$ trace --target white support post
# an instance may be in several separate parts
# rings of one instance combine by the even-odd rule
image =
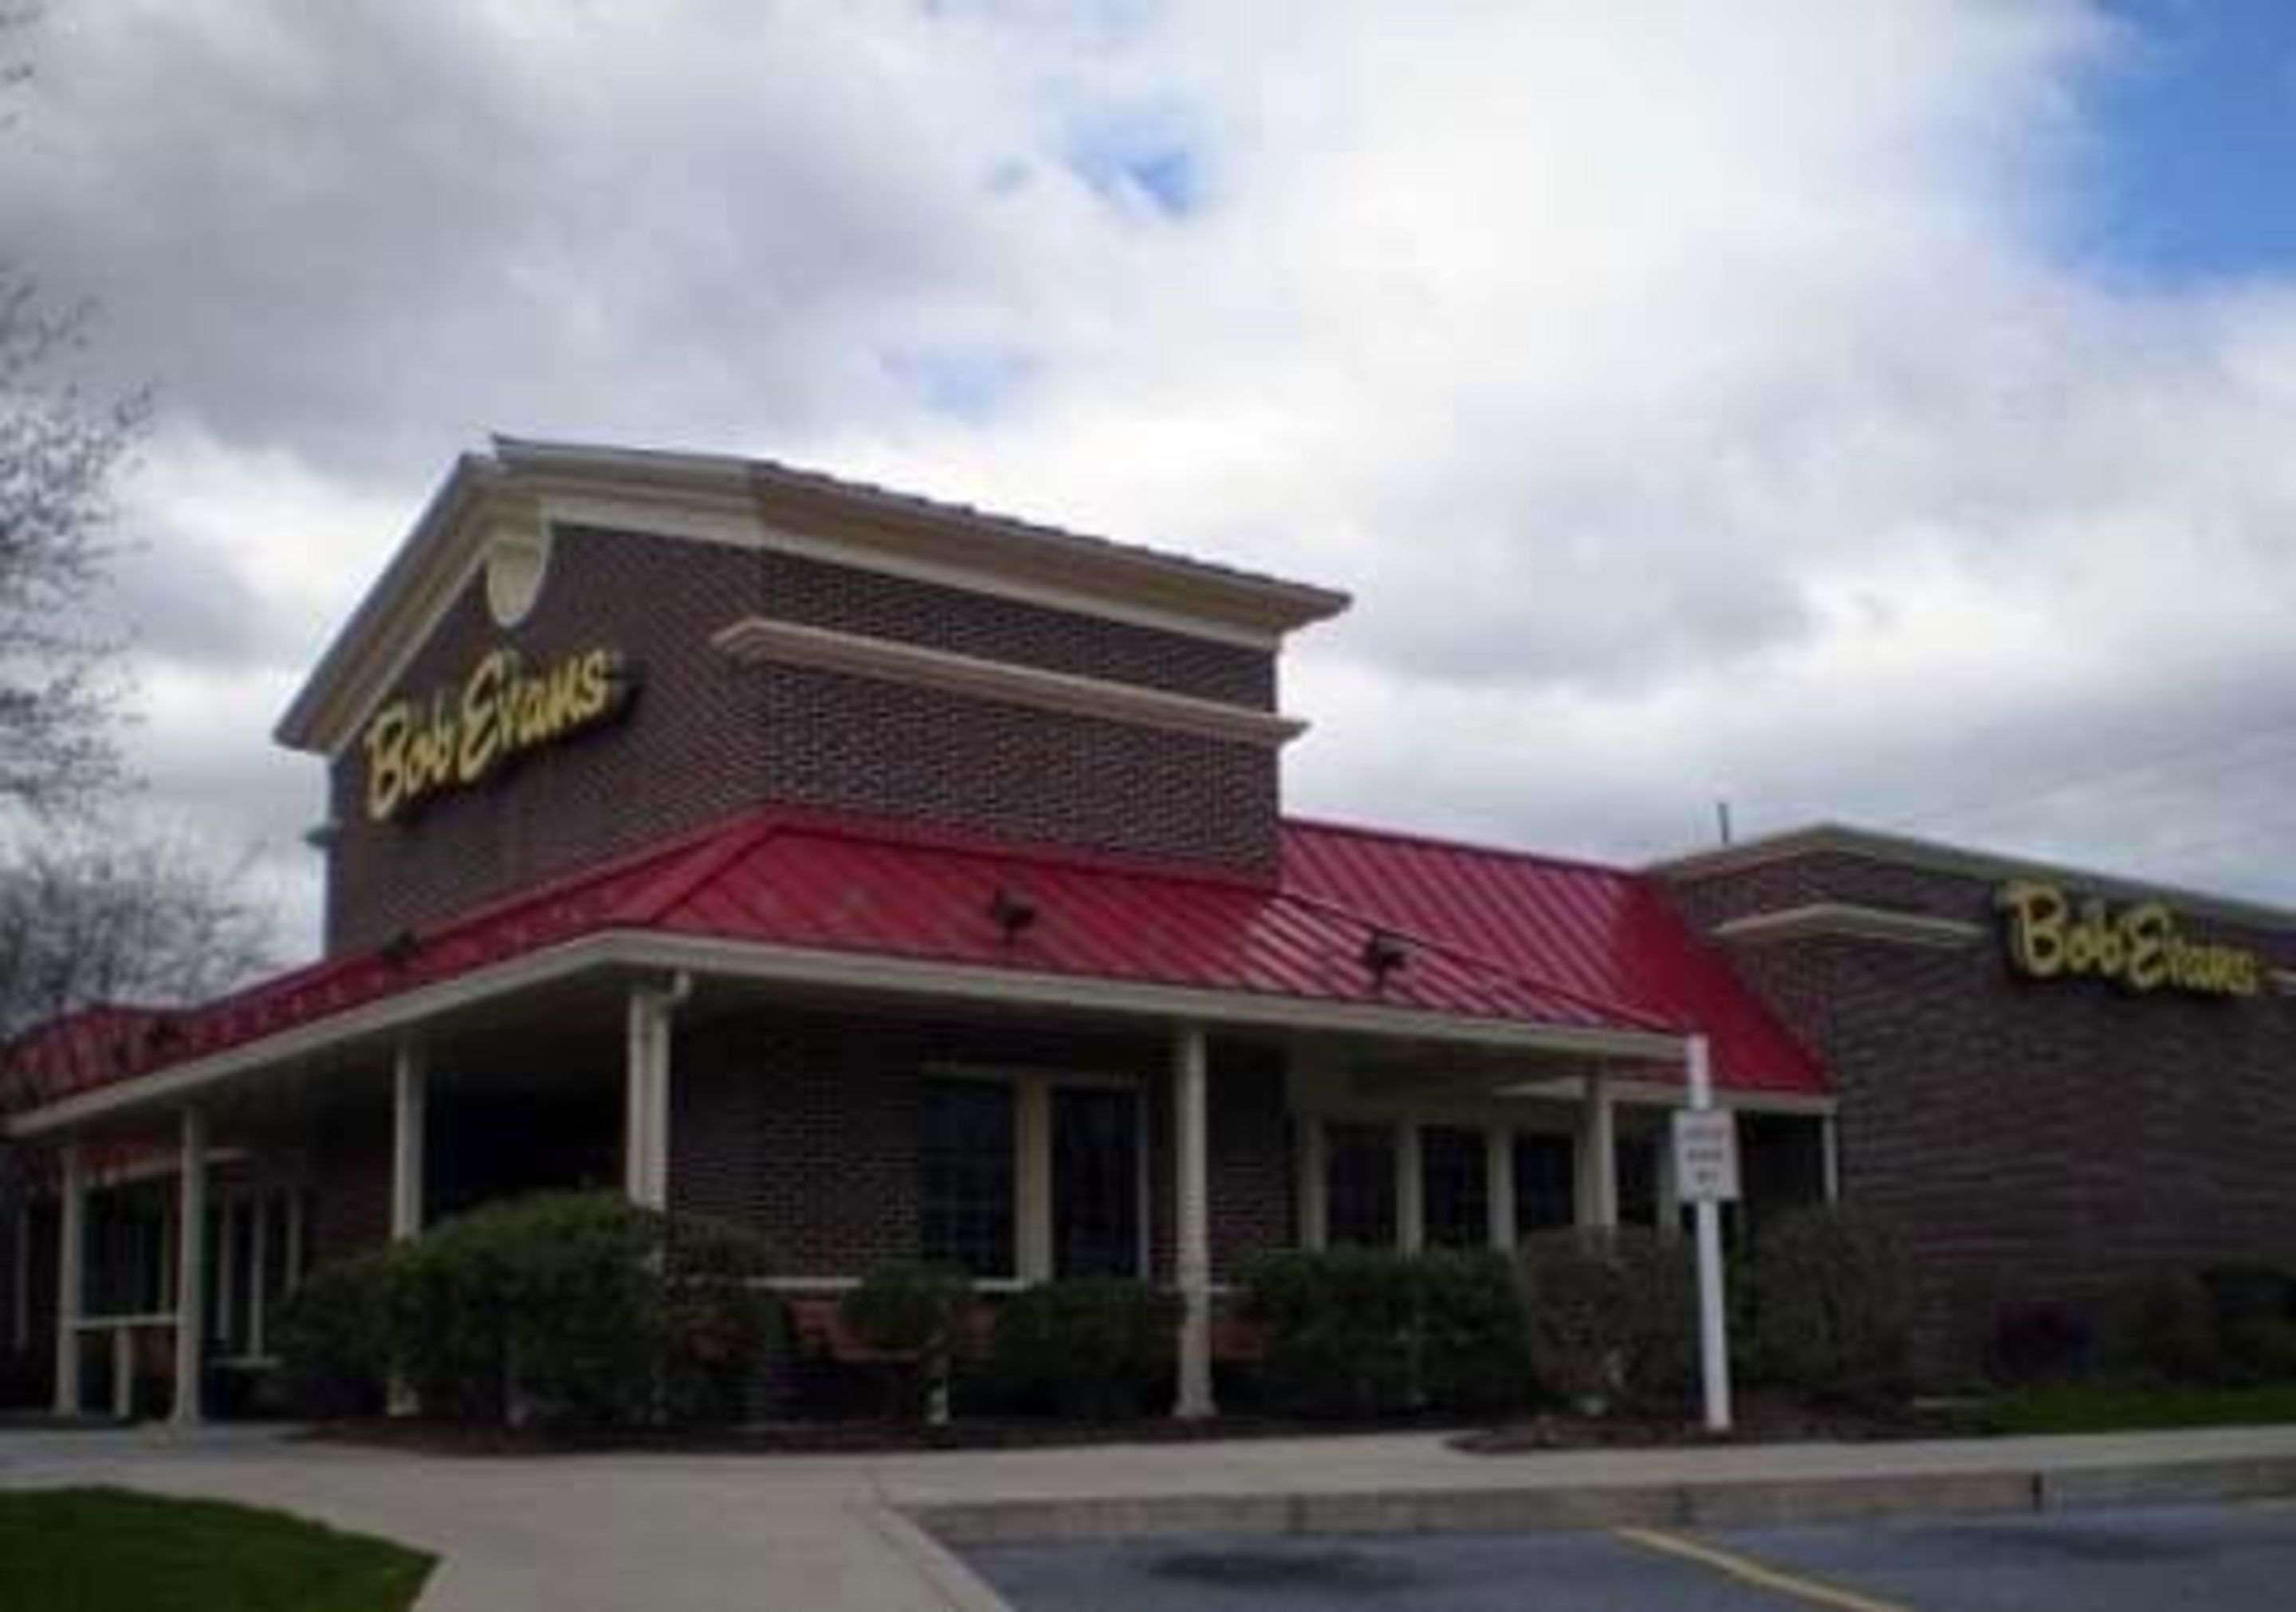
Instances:
[[[81,1145],[74,1141],[63,1144],[62,1157],[57,1305],[56,1309],[55,1413],[72,1418],[82,1412],[80,1329],[85,1297],[86,1176]]]
[[[135,1412],[135,1352],[132,1329],[121,1324],[112,1330],[112,1395],[111,1414],[115,1420],[125,1422],[133,1419]]]
[[[1513,1138],[1511,1127],[1495,1125],[1486,1130],[1486,1184],[1489,1244],[1499,1251],[1512,1251],[1517,1244],[1517,1218]]]
[[[1324,1122],[1318,1115],[1302,1115],[1298,1121],[1298,1226],[1300,1247],[1309,1250],[1321,1251],[1328,1245],[1328,1161]]]
[[[404,1041],[395,1049],[393,1062],[393,1157],[390,1233],[393,1242],[413,1241],[422,1234],[426,1198],[428,1065],[423,1047],[413,1041]],[[419,1396],[411,1382],[394,1375],[388,1387],[387,1412],[393,1417],[412,1417],[420,1410]]]
[[[1215,1415],[1210,1354],[1210,1273],[1209,1218],[1207,1055],[1205,1035],[1200,1026],[1181,1026],[1174,1034],[1172,1074],[1175,1137],[1177,1284],[1183,1302],[1178,1346],[1178,1380],[1174,1415],[1184,1420],[1201,1420]]]
[[[1590,1074],[1586,1077],[1578,1142],[1577,1177],[1578,1218],[1579,1226],[1606,1229],[1617,1226],[1619,1211],[1614,1115],[1611,1094],[1602,1076]]]
[[[1838,1117],[1829,1112],[1821,1117],[1821,1144],[1824,1196],[1825,1203],[1832,1204],[1839,1201],[1841,1182]]]
[[[201,1420],[204,1365],[205,1243],[207,1217],[207,1130],[204,1111],[195,1106],[184,1109],[181,1118],[181,1154],[178,1171],[178,1240],[173,1420],[179,1425],[194,1425]]]
[[[428,1069],[422,1048],[412,1041],[400,1043],[393,1056],[393,1163],[390,1234],[393,1241],[409,1241],[422,1235],[425,1199]]]
[[[1015,1274],[1025,1283],[1046,1282],[1054,1278],[1052,1150],[1052,1096],[1048,1084],[1039,1076],[1017,1076],[1013,1088],[1015,1156],[1014,1228]]]
[[[1720,1205],[1711,1197],[1701,1193],[1693,1207],[1702,1384],[1706,1428],[1711,1432],[1726,1432],[1733,1424],[1726,1303],[1720,1244]],[[1714,1107],[1709,1044],[1704,1035],[1692,1035],[1686,1051],[1690,1101],[1693,1111],[1706,1112]]]
[[[1425,1240],[1425,1210],[1423,1156],[1421,1126],[1416,1119],[1406,1119],[1395,1128],[1396,1166],[1397,1247],[1408,1255],[1423,1250]]]
[[[691,994],[691,976],[679,972],[668,986],[633,986],[628,997],[626,1082],[625,1166],[626,1194],[634,1204],[658,1209],[668,1207],[668,1172],[672,1019],[676,1010]]]

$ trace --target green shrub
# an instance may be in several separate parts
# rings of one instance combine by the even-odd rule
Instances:
[[[840,1313],[846,1324],[873,1349],[907,1358],[911,1364],[909,1409],[936,1426],[947,1421],[950,1377],[972,1313],[972,1295],[970,1277],[956,1268],[914,1261],[894,1261],[876,1266],[840,1301]]]
[[[1763,1230],[1753,1254],[1755,1348],[1766,1374],[1785,1386],[1816,1397],[1860,1403],[1883,1403],[1903,1395],[1910,1379],[1909,1334],[1912,1309],[1909,1268],[1902,1240],[1892,1225],[1867,1210],[1832,1206],[1805,1208]]]
[[[400,1377],[415,1387],[426,1413],[477,1420],[599,1428],[740,1415],[745,1385],[756,1379],[782,1341],[780,1305],[756,1285],[769,1269],[761,1243],[743,1233],[634,1207],[615,1195],[554,1193],[490,1206],[440,1223],[420,1239],[313,1276],[293,1303],[281,1344],[287,1377],[322,1400],[357,1379],[359,1398],[373,1398],[382,1378]]]
[[[1094,1420],[1120,1420],[1142,1415],[1171,1375],[1181,1305],[1178,1297],[1142,1282],[1116,1279],[1086,1279],[1041,1283],[1012,1297],[997,1311],[990,1368],[996,1387],[1014,1408]]]
[[[1529,1396],[1532,1373],[1521,1308],[1504,1256],[1472,1251],[1439,1251],[1415,1256],[1375,1249],[1341,1248],[1324,1251],[1272,1250],[1254,1257],[1245,1268],[1246,1314],[1265,1330],[1267,1352],[1262,1372],[1271,1396],[1292,1410],[1309,1414],[1374,1415],[1426,1410],[1476,1413],[1518,1405]]]
[[[321,1268],[306,1278],[284,1302],[272,1324],[271,1335],[281,1361],[281,1387],[289,1403],[310,1415],[338,1417],[367,1413],[378,1409],[392,1357],[392,1271],[387,1255],[379,1252]]]
[[[2296,1382],[2296,1322],[2260,1316],[2230,1322],[2223,1327],[2224,1353],[2229,1376],[2250,1384]]]
[[[1472,1414],[1494,1413],[1519,1408],[1531,1399],[1534,1379],[1526,1313],[1508,1257],[1494,1250],[1431,1251],[1415,1261],[1420,1287],[1418,1362],[1424,1400],[1437,1408]]]
[[[1417,1407],[1414,1377],[1415,1282],[1406,1257],[1386,1250],[1345,1248],[1323,1251],[1270,1250],[1253,1256],[1243,1271],[1247,1315],[1265,1330],[1264,1375],[1272,1397],[1292,1410],[1311,1415],[1371,1415]]]
[[[2149,1379],[2167,1385],[2213,1382],[2224,1375],[2226,1363],[2223,1330],[2208,1286],[2193,1272],[2164,1270],[2139,1279],[2124,1289],[2109,1306],[2101,1352],[2104,1366],[2116,1378]]]
[[[1601,1230],[1562,1230],[1535,1234],[1523,1242],[1517,1255],[1534,1373],[1542,1386],[1587,1408],[1675,1408],[1686,1395],[1695,1354],[1694,1294],[1688,1243],[1644,1228],[1618,1227]]]

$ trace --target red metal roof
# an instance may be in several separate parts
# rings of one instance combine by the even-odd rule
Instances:
[[[1672,1030],[1696,1024],[1715,1037],[1718,1083],[1748,1090],[1823,1092],[1824,1076],[1640,876],[1322,824],[1286,824],[1282,879],[1275,885],[1062,849],[1027,847],[918,826],[764,809],[497,902],[396,946],[324,961],[201,1006],[168,1013],[91,1010],[20,1039],[11,1060],[43,1101],[184,1062],[588,934],[639,930],[1054,975],[1260,994],[1580,1029]],[[1406,961],[1381,977],[1365,963],[1365,945],[1380,932],[1402,940]],[[1028,902],[1036,917],[1010,937],[990,911],[1000,891]]]
[[[1546,856],[1325,822],[1290,819],[1283,826],[1283,886],[1299,895],[1326,899],[1403,933],[1439,941],[1470,955],[1544,983],[1708,1035],[1717,1085],[1730,1090],[1816,1095],[1832,1089],[1821,1064],[1782,1025],[1715,948],[1688,927],[1654,880],[1644,873]]]

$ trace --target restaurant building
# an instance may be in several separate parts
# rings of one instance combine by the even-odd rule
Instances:
[[[2289,1221],[2288,921],[2261,910],[2070,877],[2062,912],[2025,870],[1940,848],[1827,829],[1635,871],[1285,816],[1280,760],[1307,725],[1278,701],[1285,641],[1343,610],[1342,594],[751,461],[504,440],[457,463],[279,724],[278,738],[327,765],[325,953],[315,963],[202,1006],[93,1008],[17,1044],[7,1131],[21,1181],[0,1248],[7,1380],[61,1409],[202,1415],[217,1374],[262,1369],[276,1302],[306,1272],[492,1199],[545,1187],[617,1187],[638,1202],[734,1220],[769,1239],[809,1348],[836,1350],[835,1297],[881,1261],[920,1256],[964,1265],[990,1292],[1075,1274],[1144,1276],[1184,1297],[1177,1412],[1209,1414],[1238,1262],[1270,1246],[1497,1246],[1549,1227],[1678,1221],[1665,1126],[1699,1043],[1739,1133],[1747,1217],[1843,1192],[1914,1216],[1938,1316],[1988,1283],[2083,1282],[2136,1260],[2267,1251]]]

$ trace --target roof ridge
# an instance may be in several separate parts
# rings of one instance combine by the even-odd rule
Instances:
[[[1314,833],[1329,833],[1416,846],[1599,873],[1634,884],[1650,884],[1653,876],[1645,869],[1505,845],[1334,819],[1284,814],[1279,820],[1280,827]]]

